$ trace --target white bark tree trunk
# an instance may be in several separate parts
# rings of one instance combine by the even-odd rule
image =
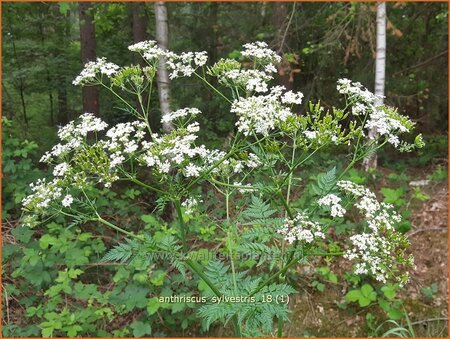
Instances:
[[[383,104],[383,99],[385,91],[386,46],[386,2],[377,2],[376,37],[376,49],[375,72],[375,93],[379,98],[376,103],[376,107]],[[363,160],[363,164],[366,171],[367,171],[371,168],[377,168],[377,155],[376,153]],[[376,130],[372,129],[368,133],[369,140],[376,138]]]
[[[161,115],[164,116],[170,113],[170,97],[169,78],[169,74],[165,66],[165,58],[162,57],[158,66],[157,73],[157,77],[158,93],[160,105]],[[156,39],[158,47],[164,50],[168,49],[169,40],[168,25],[167,9],[164,2],[155,2]],[[167,133],[171,131],[173,128],[172,124],[168,123],[163,123],[163,132]]]

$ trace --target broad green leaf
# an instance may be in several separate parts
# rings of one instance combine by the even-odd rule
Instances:
[[[151,327],[149,323],[145,323],[141,321],[137,321],[133,323],[130,326],[133,331],[133,336],[136,337],[143,337],[143,336],[151,334]]]
[[[159,301],[157,297],[152,297],[154,298],[150,298],[147,304],[147,311],[149,315],[151,315],[155,314],[158,310],[160,306],[160,305]]]
[[[352,290],[348,292],[345,297],[347,301],[354,302],[358,301],[361,296],[361,291],[359,290]]]

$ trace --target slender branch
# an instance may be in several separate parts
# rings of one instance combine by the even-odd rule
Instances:
[[[213,90],[223,98],[229,103],[230,103],[231,105],[232,101],[228,99],[225,95],[218,90],[210,83],[206,80],[206,78],[201,76],[195,72],[194,73],[195,75],[202,80]]]
[[[146,188],[159,193],[163,194],[167,193],[167,192],[154,187],[147,184],[129,175],[127,175],[127,178],[132,182],[138,185]]]
[[[185,253],[187,253],[186,231],[186,226],[183,219],[180,202],[179,200],[175,200],[175,202],[174,203],[178,218],[180,229],[180,237],[182,241],[183,251]]]
[[[203,272],[199,264],[195,261],[191,259],[186,259],[186,263],[210,288],[216,296],[220,298],[223,294],[211,281]],[[241,330],[239,325],[237,316],[235,314],[232,319],[233,319],[233,323],[235,330],[236,336],[238,337],[242,337]]]
[[[98,217],[98,218],[92,220],[94,220],[100,222],[109,227],[113,229],[129,236],[137,239],[142,240],[142,239],[140,236],[136,235],[133,233],[125,230],[107,221],[99,216]]]
[[[106,86],[103,82],[100,82],[100,86],[101,85],[107,89],[112,93],[120,100],[125,104],[133,111],[137,114],[137,110],[132,106],[116,92],[110,87]]]

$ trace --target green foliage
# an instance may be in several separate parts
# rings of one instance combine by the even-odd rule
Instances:
[[[243,213],[243,217],[247,219],[257,219],[255,220],[261,219],[265,219],[271,217],[276,211],[275,209],[271,209],[269,205],[259,198],[255,196],[252,196],[251,204],[249,206],[247,210]]]
[[[261,278],[252,279],[244,273],[238,273],[235,278],[230,272],[230,266],[218,261],[210,261],[205,268],[205,273],[212,281],[217,286],[222,286],[221,290],[222,296],[216,296],[203,282],[199,286],[208,300],[207,304],[200,307],[199,314],[204,320],[203,324],[207,330],[216,320],[226,324],[235,316],[238,322],[246,336],[261,336],[272,332],[273,326],[274,318],[281,319],[287,321],[289,312],[286,306],[289,296],[296,292],[293,288],[286,284],[270,284],[257,291]],[[236,282],[237,290],[233,287]]]
[[[433,283],[429,286],[421,288],[421,291],[425,298],[429,300],[432,300],[434,296],[438,291],[438,287],[436,283]]]
[[[447,180],[448,174],[447,169],[441,166],[438,166],[432,173],[427,176],[428,181],[429,180],[436,181],[442,181]]]
[[[376,300],[376,293],[370,285],[366,284],[365,284],[359,289],[355,289],[348,292],[345,297],[347,301],[354,302],[358,302],[361,307],[363,307],[368,306],[371,302]]]
[[[7,219],[18,216],[19,212],[17,207],[25,196],[30,193],[29,182],[36,180],[41,176],[42,172],[35,168],[33,164],[37,154],[38,145],[34,142],[14,137],[10,134],[11,130],[15,127],[13,122],[4,117],[2,119],[2,169],[3,173],[2,188],[2,218]]]
[[[336,167],[333,167],[333,168],[325,173],[322,173],[318,174],[317,178],[317,182],[312,184],[310,189],[311,193],[318,196],[322,196],[327,194],[334,186],[337,178],[336,171]]]
[[[404,318],[405,315],[403,309],[403,301],[397,298],[398,296],[399,286],[396,284],[385,284],[380,287],[375,289],[371,284],[365,283],[360,287],[350,290],[345,297],[346,301],[351,302],[358,302],[359,307],[367,307],[375,304],[376,303],[385,313],[390,320],[398,320]],[[376,323],[376,319],[373,314],[367,312],[367,317],[368,325],[371,330],[376,332],[374,324]]]
[[[396,189],[386,188],[382,188],[381,191],[384,197],[384,201],[388,203],[394,204],[394,205],[399,207],[404,205],[405,204],[405,200],[403,198],[405,193],[404,188],[400,187]]]

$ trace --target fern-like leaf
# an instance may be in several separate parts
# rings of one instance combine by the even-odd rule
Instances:
[[[270,208],[270,205],[266,203],[261,199],[255,196],[252,196],[252,201],[250,205],[247,210],[245,210],[242,214],[243,217],[247,219],[265,219],[270,217],[277,211],[275,210]]]

